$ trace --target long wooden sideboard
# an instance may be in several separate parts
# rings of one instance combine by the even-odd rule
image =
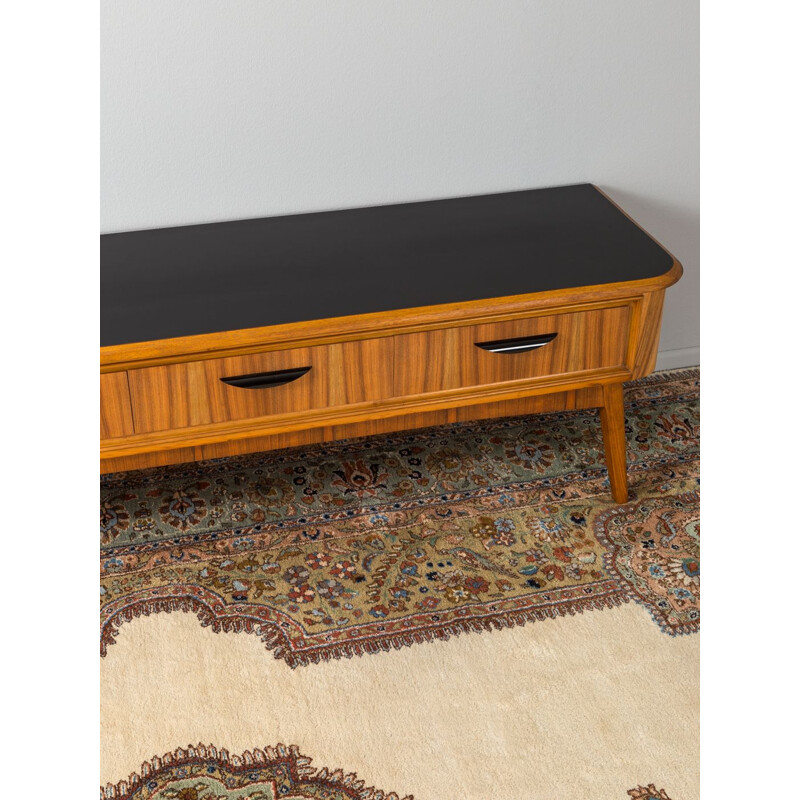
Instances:
[[[654,370],[665,289],[680,278],[682,266],[595,186],[584,185],[103,235],[101,244],[101,471],[110,473],[480,418],[599,407],[612,495],[618,503],[627,500],[623,383]]]

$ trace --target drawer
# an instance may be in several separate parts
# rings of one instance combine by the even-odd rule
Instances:
[[[233,357],[204,360],[131,370],[129,376],[135,431],[141,433],[318,409],[384,399],[392,395],[392,343],[390,337],[277,351]]]
[[[104,439],[131,436],[134,432],[127,372],[121,372],[105,373],[100,375],[100,439]]]
[[[412,395],[535,378],[549,379],[571,373],[582,373],[624,366],[630,325],[630,307],[625,305],[594,310],[557,314],[503,322],[442,329],[395,337],[394,386],[396,395]]]

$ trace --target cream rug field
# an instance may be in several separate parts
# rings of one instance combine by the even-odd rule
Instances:
[[[422,799],[506,798],[627,800],[626,789],[653,783],[673,800],[698,799],[698,722],[699,636],[670,637],[660,632],[643,609],[631,604],[618,608],[358,658],[293,671],[267,655],[254,637],[214,633],[185,614],[160,615],[131,623],[101,667],[103,781],[115,781],[139,769],[143,759],[193,743],[212,743],[236,753],[274,743],[294,743],[318,765],[354,772],[369,785]]]
[[[694,800],[699,796],[699,524],[698,519],[699,371],[685,369],[632,383],[626,393],[631,491],[628,504],[615,506],[609,496],[594,411],[449,426],[309,449],[104,477],[101,488],[101,625],[102,797],[165,800],[274,800],[280,798],[454,798],[563,798]]]

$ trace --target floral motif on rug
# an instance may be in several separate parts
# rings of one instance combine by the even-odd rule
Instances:
[[[699,630],[700,565],[699,510],[699,495],[696,490],[688,493],[648,497],[628,505],[606,510],[597,517],[596,530],[599,540],[609,546],[605,556],[607,567],[627,585],[629,596],[646,607],[663,631],[671,634],[690,633]]]
[[[696,629],[698,554],[695,546],[699,443],[698,370],[661,374],[630,385],[626,391],[631,503],[616,507],[609,496],[596,412],[587,411],[459,424],[322,446],[104,477],[101,502],[101,647],[103,654],[124,621],[160,611],[190,611],[213,630],[253,632],[291,666],[399,647],[470,631],[487,630],[616,605],[633,598],[646,605],[664,630],[684,633]]]
[[[100,800],[299,800],[309,798],[329,800],[401,800],[397,794],[384,792],[368,787],[354,774],[312,768],[310,759],[300,754],[297,747],[280,745],[248,751],[241,755],[230,755],[226,750],[200,744],[165,755],[143,764],[140,772],[115,785],[109,784],[100,790]],[[402,800],[413,800],[413,796],[408,796]]]
[[[627,794],[634,800],[671,800],[664,790],[657,790],[654,784],[649,784],[647,787],[641,786],[628,790]]]

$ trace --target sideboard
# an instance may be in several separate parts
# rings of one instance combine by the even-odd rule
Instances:
[[[596,187],[583,184],[545,189],[101,235],[101,472],[139,469],[480,418],[591,408],[599,408],[611,492],[616,502],[627,500],[626,447],[622,384],[654,370],[665,290],[682,275],[681,264]]]

